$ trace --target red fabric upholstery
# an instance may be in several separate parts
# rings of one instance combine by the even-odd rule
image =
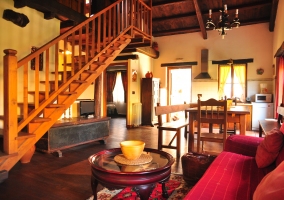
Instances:
[[[261,180],[269,171],[267,168],[263,169],[258,168],[255,161],[254,157],[246,156],[239,154],[228,152],[223,151],[214,161],[203,176],[187,195],[185,199],[192,199],[190,200],[200,199],[204,200],[209,199],[215,199],[213,200],[224,199],[228,200],[233,199],[238,199],[242,200],[251,199],[254,191]]]
[[[260,144],[257,149],[256,156],[255,155],[256,162],[259,168],[266,167],[273,163],[276,159],[279,153],[279,152],[283,145],[283,134],[280,130],[275,128],[276,129],[273,129],[267,133],[264,139]]]
[[[239,135],[232,135],[228,137],[225,144],[225,148],[224,151],[227,151],[236,153],[249,156],[255,157],[258,145],[263,141],[263,138],[249,136]]]
[[[276,159],[276,163],[275,163],[277,167],[283,160],[284,162],[284,146],[283,146],[279,153],[278,157]]]
[[[215,200],[251,200],[255,190],[265,175],[275,169],[275,165],[274,163],[264,168],[258,168],[255,158],[258,145],[263,141],[263,138],[238,135],[231,135],[226,141],[225,147],[224,151],[220,153],[210,166],[202,177],[195,185],[185,198],[191,200],[208,200],[206,199]],[[284,147],[283,150],[282,148],[284,158]]]
[[[277,168],[265,176],[259,184],[256,189],[253,196],[253,200],[270,200],[268,199],[274,200],[278,200],[283,199],[284,195],[284,189],[283,184],[284,186],[284,162],[282,162]]]

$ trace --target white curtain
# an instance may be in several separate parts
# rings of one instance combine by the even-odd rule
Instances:
[[[227,65],[221,65],[219,68],[220,72],[219,70],[219,92],[218,90],[219,99],[224,96],[224,90],[226,83],[227,79],[229,75],[230,69],[231,71],[231,66]]]
[[[238,90],[236,90],[240,92],[238,95],[236,92],[235,90],[235,95],[239,97],[240,99],[244,101],[245,99],[245,84],[246,86],[245,82],[246,78],[245,76],[246,72],[246,68],[245,65],[236,65],[232,66],[234,67],[234,72],[237,78],[239,83],[241,86],[241,92]],[[236,84],[236,81],[235,82]]]
[[[116,103],[124,103],[124,90],[121,76],[121,72],[117,72],[116,80],[116,84],[113,91],[113,102]]]

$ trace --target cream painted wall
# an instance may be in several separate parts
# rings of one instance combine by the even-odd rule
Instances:
[[[37,11],[33,9],[26,7],[18,9],[14,8],[14,1],[10,0],[1,0],[0,9],[1,16],[5,9],[10,9],[16,12],[25,14],[29,18],[30,22],[23,28],[16,25],[10,21],[0,18],[0,25],[1,29],[0,36],[0,48],[1,46],[0,55],[0,90],[2,94],[3,94],[3,55],[4,57],[3,49],[12,49],[17,50],[17,56],[18,60],[28,55],[31,51],[31,46],[35,46],[39,47],[43,45],[54,38],[59,35],[60,29],[60,21],[56,19],[46,20],[44,18],[43,13]],[[1,95],[0,96],[0,114],[3,114],[3,95]]]
[[[145,55],[140,53],[134,53],[138,55],[138,59],[136,60],[129,60],[128,71],[128,78],[129,82],[128,87],[128,91],[127,114],[127,123],[126,121],[127,126],[129,126],[133,124],[132,119],[133,121],[132,114],[132,104],[135,103],[141,102],[141,79],[144,78],[147,71],[152,71],[153,59],[148,56]],[[138,72],[137,75],[137,80],[136,82],[132,82],[132,70],[136,70]]]
[[[212,65],[212,60],[239,59],[253,58],[254,62],[248,64],[248,95],[250,97],[259,92],[259,84],[265,82],[272,88],[272,84],[273,70],[272,66],[273,62],[272,58],[273,46],[273,33],[269,32],[268,27],[268,23],[263,23],[261,24],[246,26],[242,26],[239,28],[228,31],[224,39],[219,36],[217,31],[207,31],[208,39],[204,40],[202,36],[201,32],[161,37],[156,37],[154,40],[158,43],[159,47],[160,55],[158,59],[154,59],[154,64],[153,73],[157,75],[156,77],[161,78],[161,88],[167,88],[167,72],[166,67],[161,67],[161,63],[174,63],[177,58],[183,58],[182,62],[198,61],[198,65],[192,67],[192,76],[193,78],[201,72],[200,66],[201,62],[201,49],[209,49],[209,73],[213,80],[197,80],[193,79],[192,90],[192,102],[196,102],[197,98],[197,94],[203,94],[203,98],[218,98],[218,94],[217,65]],[[259,68],[263,68],[265,71],[263,75],[257,75],[255,70]]]

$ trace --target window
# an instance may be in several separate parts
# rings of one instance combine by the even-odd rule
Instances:
[[[123,103],[124,101],[124,90],[122,80],[121,72],[117,72],[116,81],[115,86],[113,92],[113,102],[119,102]]]
[[[240,98],[241,101],[245,101],[247,84],[246,72],[247,70],[246,64],[233,64],[231,65],[219,65],[218,75],[219,79],[218,78],[219,93],[219,97],[220,99],[225,96],[228,98],[236,98],[234,97]]]

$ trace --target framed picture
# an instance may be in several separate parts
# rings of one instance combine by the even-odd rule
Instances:
[[[41,53],[39,57],[39,71],[43,71],[43,53]],[[36,68],[35,63],[35,58],[31,60],[31,70],[35,70],[35,66]],[[31,47],[31,52],[35,52],[38,48],[34,46]]]

